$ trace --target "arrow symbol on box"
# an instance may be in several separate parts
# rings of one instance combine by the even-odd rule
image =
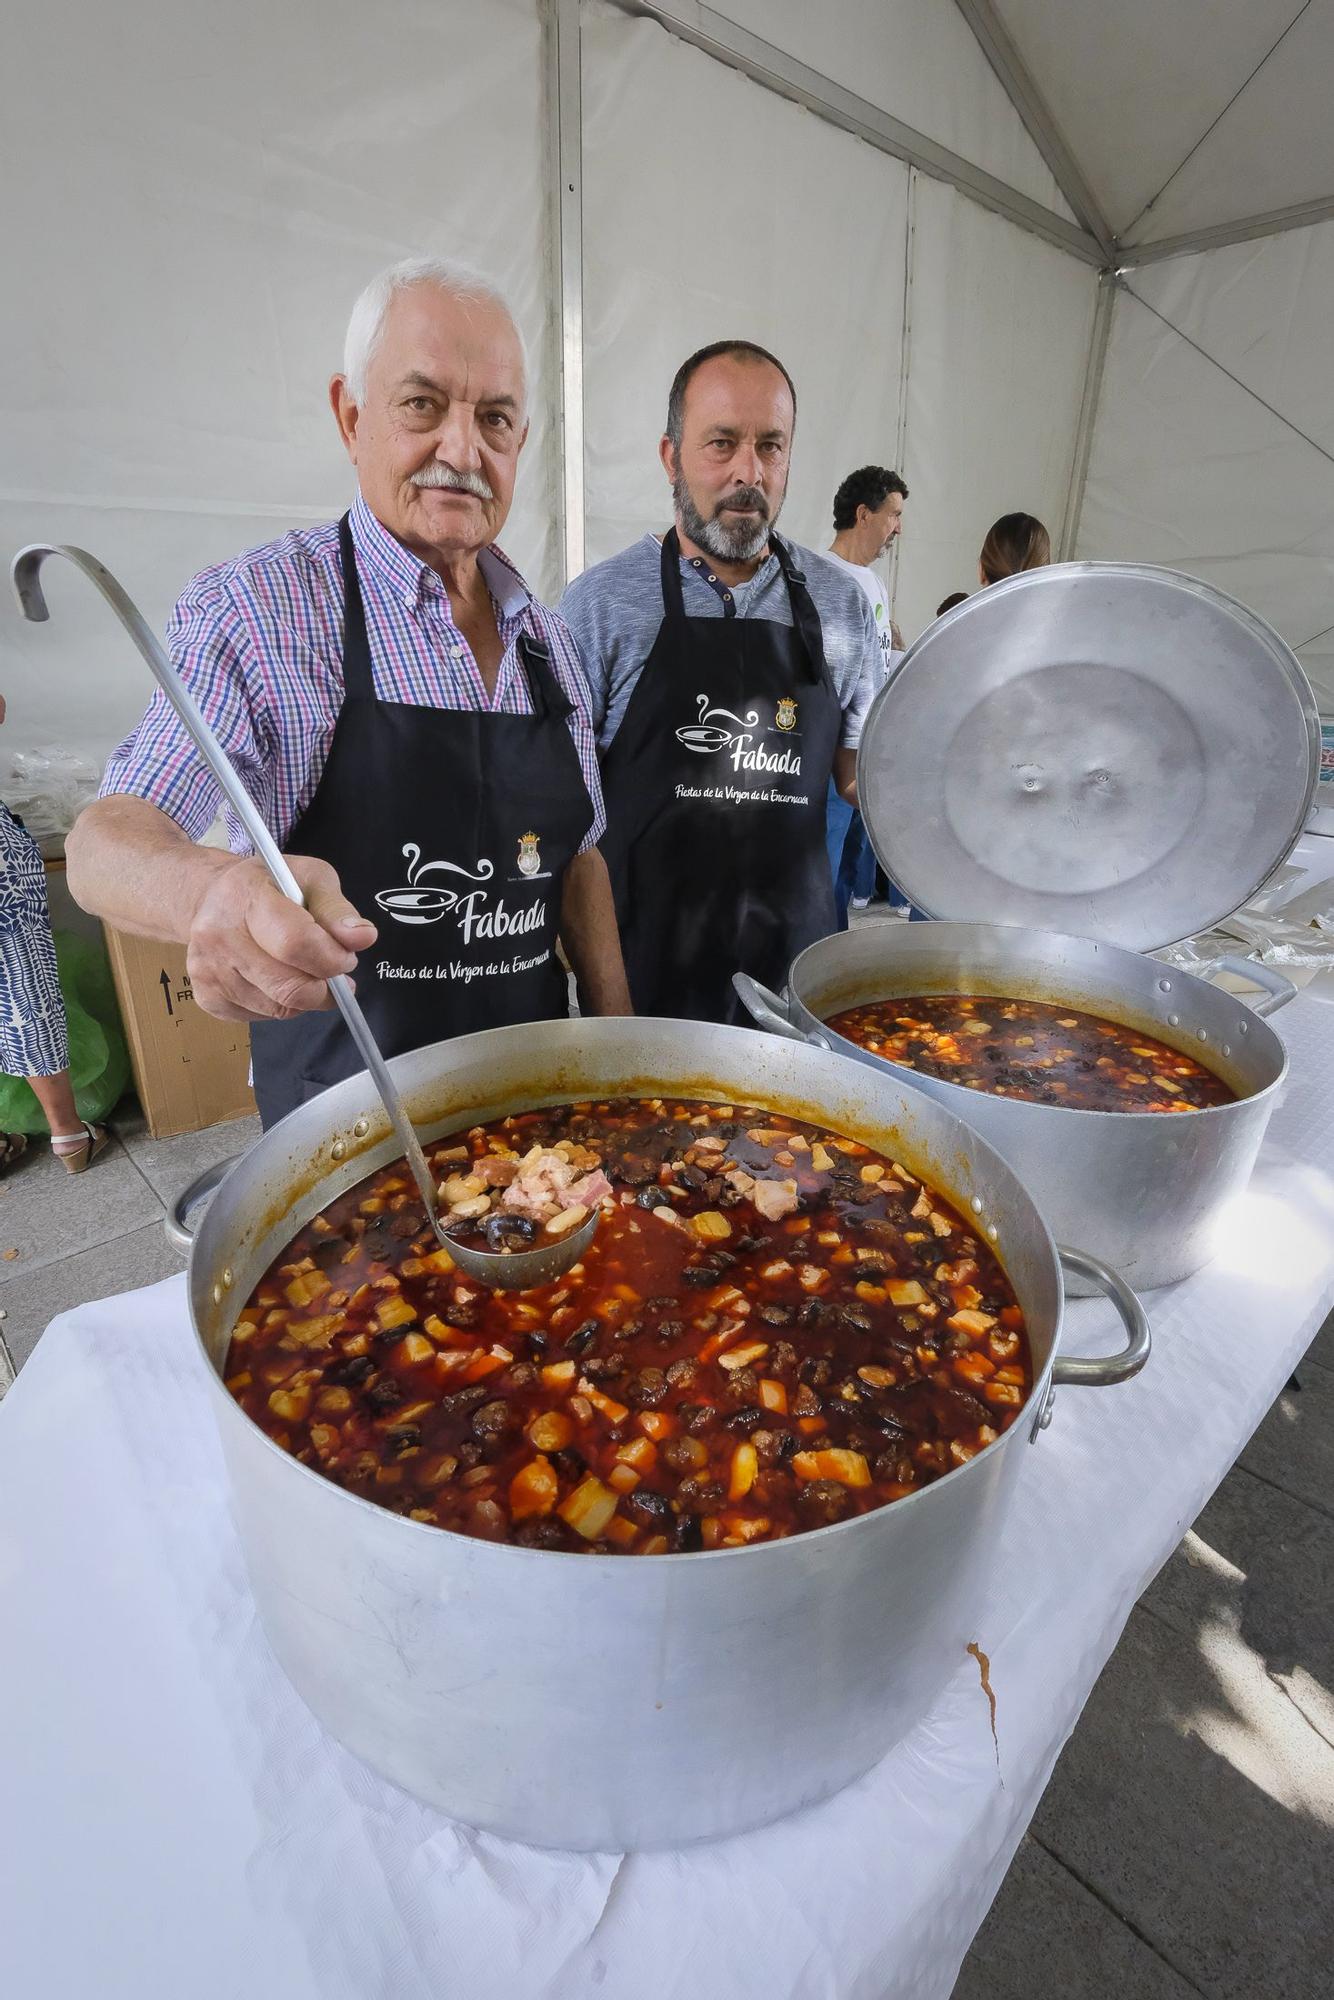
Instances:
[[[163,989],[165,1002],[169,1016],[174,1014],[171,991],[171,982],[165,967],[160,974],[160,983]]]

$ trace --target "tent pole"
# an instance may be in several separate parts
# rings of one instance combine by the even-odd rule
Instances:
[[[904,465],[906,456],[908,394],[909,390],[912,325],[912,304],[915,246],[915,221],[917,170],[909,165],[905,219],[905,251],[899,399],[894,468],[905,479]],[[899,567],[899,540],[896,536],[891,550],[889,595],[891,619],[895,616]]]
[[[1058,559],[1065,562],[1074,559],[1109,340],[1114,303],[1118,287],[1115,275],[1108,270],[1100,275],[1066,505],[1058,547]]]
[[[1108,265],[1114,261],[1114,238],[1109,222],[1047,103],[991,0],[954,0],[957,7],[1042,156],[1061,193],[1082,226],[1095,239]]]
[[[674,5],[653,4],[653,0],[611,0],[622,12],[655,20],[666,31],[856,137],[946,183],[1016,225],[1099,268],[1108,261],[1102,248],[1086,230],[1008,185],[755,34],[740,27],[700,0],[677,0]]]
[[[560,417],[558,496],[561,587],[581,573],[585,565],[584,350],[580,0],[547,0],[545,54],[549,127],[552,136],[551,165],[555,175],[553,206],[558,309]]]
[[[1314,225],[1334,219],[1334,195],[1179,235],[1137,245],[1121,245],[1115,254],[1118,268],[1131,269],[1166,259],[1193,254]]]

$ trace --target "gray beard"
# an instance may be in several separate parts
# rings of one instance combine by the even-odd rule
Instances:
[[[673,499],[682,528],[691,541],[719,561],[730,563],[745,563],[755,560],[766,550],[773,521],[767,514],[767,505],[762,496],[753,495],[764,512],[763,518],[753,527],[739,523],[734,527],[727,527],[718,517],[706,518],[698,510],[683,478],[679,473],[673,481]]]

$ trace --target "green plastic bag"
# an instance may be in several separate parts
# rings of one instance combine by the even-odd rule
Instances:
[[[91,1122],[103,1121],[130,1085],[130,1062],[105,945],[100,939],[61,930],[55,934],[58,972],[68,1023],[71,1079],[80,1116]],[[49,1128],[34,1094],[25,1080],[0,1075],[0,1131],[44,1135]]]

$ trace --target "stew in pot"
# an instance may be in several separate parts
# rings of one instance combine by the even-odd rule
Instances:
[[[1190,1111],[1235,1101],[1235,1093],[1215,1074],[1193,1058],[1141,1032],[1061,1005],[988,996],[933,995],[894,998],[850,1009],[830,1017],[827,1024],[844,1037],[886,1059],[970,1089],[1081,1110],[1157,1113]]]
[[[282,1449],[351,1491],[419,1521],[479,1537],[557,1550],[648,1555],[773,1540],[864,1512],[916,1491],[966,1463],[1014,1421],[1033,1383],[1022,1313],[996,1256],[948,1204],[893,1158],[790,1117],[722,1104],[652,1098],[575,1103],[511,1116],[440,1142],[429,1153],[453,1209],[467,1202],[480,1239],[506,1193],[560,1160],[567,1188],[601,1200],[603,1217],[590,1249],[557,1283],[532,1291],[492,1292],[463,1278],[435,1239],[402,1161],[384,1169],[317,1215],[266,1273],[239,1318],[225,1362],[226,1387]]]

